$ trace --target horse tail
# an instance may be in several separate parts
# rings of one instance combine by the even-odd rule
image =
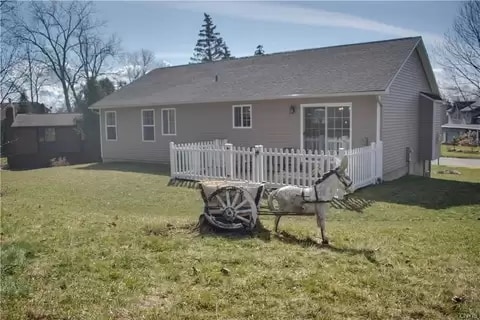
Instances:
[[[273,204],[273,200],[276,198],[276,194],[278,191],[278,189],[274,190],[268,195],[268,206],[271,211],[274,211],[275,209]]]

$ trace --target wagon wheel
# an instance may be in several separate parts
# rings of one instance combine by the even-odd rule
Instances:
[[[257,218],[257,207],[253,198],[248,192],[240,188],[232,186],[228,186],[220,188],[212,193],[208,198],[204,213],[207,220],[213,225],[220,228],[229,230],[242,229],[252,230],[255,226]]]

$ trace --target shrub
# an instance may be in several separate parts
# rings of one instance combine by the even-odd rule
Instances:
[[[50,159],[50,165],[53,167],[63,166],[67,166],[70,165],[66,158],[67,157],[57,157],[59,158],[54,158]]]

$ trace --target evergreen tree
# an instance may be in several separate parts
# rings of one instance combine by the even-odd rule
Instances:
[[[29,111],[29,103],[26,92],[25,91],[21,91],[20,94],[19,103],[17,113],[28,113]]]
[[[191,62],[197,63],[202,62],[208,62],[226,59],[230,57],[230,52],[226,44],[220,36],[220,32],[216,32],[216,25],[214,25],[211,16],[204,12],[204,24],[202,24],[202,28],[199,33],[199,38],[194,49],[194,53],[192,59],[191,57]]]
[[[113,83],[108,77],[100,80],[94,79],[89,79],[82,89],[81,94],[82,97],[76,106],[76,111],[82,113],[83,119],[79,128],[80,133],[87,142],[87,147],[91,152],[94,151],[99,158],[100,154],[100,133],[99,135],[100,130],[99,115],[88,107],[108,95],[114,92],[115,88]]]
[[[266,54],[265,53],[263,47],[263,45],[258,45],[256,48],[256,49],[254,53],[255,56],[262,55]]]
[[[108,95],[114,92],[115,91],[115,87],[112,81],[108,78],[105,78],[100,80],[99,79],[98,83],[101,89],[102,89],[102,93],[103,97]]]
[[[223,42],[221,46],[222,50],[222,60],[233,59],[234,57],[232,56],[230,51],[228,47],[225,42],[224,43],[222,38],[222,42]]]

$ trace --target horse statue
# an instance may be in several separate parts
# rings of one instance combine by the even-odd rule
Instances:
[[[303,215],[316,215],[317,226],[321,229],[322,244],[328,244],[329,242],[325,228],[326,215],[329,203],[334,197],[342,199],[345,194],[350,193],[350,188],[353,182],[346,173],[346,169],[348,164],[348,159],[345,155],[338,167],[326,173],[310,187],[285,186],[271,192],[268,197],[268,203],[269,209],[273,212],[279,212],[275,219],[275,232],[277,232],[278,226],[282,213],[289,213]],[[278,203],[278,207],[274,208],[274,199]]]

